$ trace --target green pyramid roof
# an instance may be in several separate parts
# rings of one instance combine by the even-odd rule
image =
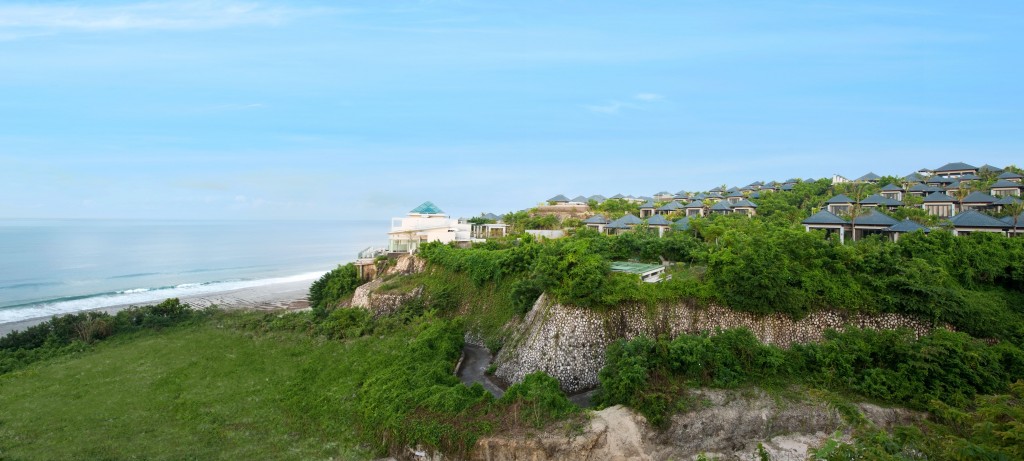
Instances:
[[[444,214],[444,212],[431,202],[427,201],[410,211],[410,214]]]

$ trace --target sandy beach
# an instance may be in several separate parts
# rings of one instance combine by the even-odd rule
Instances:
[[[196,308],[204,308],[210,306],[216,306],[229,309],[286,310],[299,310],[308,308],[308,291],[312,280],[301,280],[212,293],[179,298],[184,302]],[[0,337],[14,331],[20,331],[52,318],[48,316],[0,324]],[[104,312],[112,314],[136,304],[127,304],[94,309],[90,310]],[[156,301],[148,304],[155,304],[160,301]]]

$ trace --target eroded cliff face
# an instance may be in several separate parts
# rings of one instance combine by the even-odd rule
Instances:
[[[826,329],[841,329],[845,326],[878,329],[908,328],[919,336],[931,330],[930,324],[913,318],[896,314],[850,315],[834,311],[815,312],[797,321],[783,315],[756,316],[716,306],[700,307],[684,302],[651,308],[637,305],[623,305],[613,311],[604,313],[550,302],[543,294],[524,319],[514,330],[495,360],[497,364],[496,376],[510,383],[520,382],[529,373],[543,371],[558,379],[564,391],[572,394],[598,385],[597,375],[605,362],[604,351],[612,341],[622,338],[665,335],[673,336],[741,327],[747,328],[763,343],[786,347],[792,344],[822,341]]]
[[[376,316],[388,315],[397,311],[404,302],[419,297],[422,293],[422,287],[417,287],[410,291],[404,292],[379,292],[381,287],[390,280],[391,276],[408,275],[420,272],[424,269],[425,262],[413,255],[403,255],[396,259],[395,264],[380,271],[375,279],[357,287],[349,304],[353,307],[369,309]]]
[[[756,389],[732,390],[703,390],[692,391],[688,398],[692,410],[673,416],[669,427],[661,430],[651,427],[643,417],[622,406],[615,406],[589,414],[589,419],[577,430],[562,425],[533,433],[484,437],[478,441],[469,459],[475,461],[561,460],[600,461],[625,460],[651,461],[672,460],[696,460],[703,454],[709,459],[734,460],[758,459],[758,443],[774,461],[807,460],[810,451],[821,447],[829,438],[850,439],[851,428],[835,410],[819,399],[807,396],[790,396],[785,398]],[[921,420],[922,414],[901,409],[890,409],[862,403],[858,408],[870,424],[881,429],[890,429],[897,424],[908,424]],[[462,459],[429,452],[422,460]]]

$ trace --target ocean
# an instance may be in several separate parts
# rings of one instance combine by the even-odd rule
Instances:
[[[173,297],[181,297],[300,280],[313,280],[340,264],[353,261],[366,246],[384,246],[388,230],[388,221],[175,221],[130,220],[0,220],[0,324],[58,314],[119,305],[149,303]]]

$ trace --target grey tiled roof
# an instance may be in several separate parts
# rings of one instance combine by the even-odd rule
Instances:
[[[1007,216],[999,219],[1004,222],[1009,226],[1007,227],[1017,230],[1018,234],[1020,229],[1024,229],[1024,212],[1017,216],[1017,224],[1014,228],[1014,216]]]
[[[903,191],[904,189],[900,186],[891,183],[881,188],[881,191]]]
[[[569,201],[568,197],[565,196],[561,194],[559,194],[547,200],[547,201],[552,202],[567,202]]]
[[[882,196],[878,194],[874,194],[860,201],[861,204],[872,204],[886,206],[901,206],[902,202]]]
[[[627,214],[618,220],[626,224],[633,225],[642,223],[641,219],[631,214],[627,213]]]
[[[853,224],[857,225],[876,226],[891,226],[899,223],[899,221],[876,210],[872,209],[863,215],[853,218]]]
[[[731,210],[731,204],[727,201],[720,201],[711,206],[710,209],[712,211],[727,211]]]
[[[594,200],[594,201],[599,203],[603,202],[607,200],[607,198],[601,195],[597,194],[589,197],[588,196],[588,201],[590,200]]]
[[[978,168],[979,173],[980,172],[987,172],[998,173],[1003,171],[1003,169],[990,165],[986,164]]]
[[[952,171],[969,170],[976,170],[977,168],[971,165],[961,162],[954,162],[942,166],[942,167],[932,170],[936,173],[940,173]]]
[[[646,208],[655,208],[655,204],[653,200],[649,200],[639,206],[641,209]]]
[[[954,202],[956,200],[942,192],[935,192],[923,198],[924,203],[937,203]]]
[[[943,190],[936,187],[927,185],[927,184],[918,183],[911,186],[908,190],[908,192],[940,192]]]
[[[702,200],[697,199],[699,200],[695,200],[684,206],[684,208],[690,209],[695,208],[703,208],[703,204]]]
[[[993,202],[993,205],[998,205],[1003,206],[1015,204],[1021,202],[1021,199],[1010,195],[1006,195],[1001,198],[995,202]]]
[[[666,219],[663,215],[654,215],[647,219],[647,223],[650,225],[661,226],[668,226],[672,223]]]
[[[1015,173],[1011,171],[1007,171],[997,176],[997,179],[1015,179],[1024,178],[1022,175]]]
[[[876,181],[882,178],[878,175],[873,173],[874,172],[870,172],[854,180],[857,181]]]
[[[802,224],[848,224],[848,221],[826,210],[822,210],[802,221]]]
[[[915,172],[901,178],[907,181],[923,181],[925,178],[921,175],[920,174]]]
[[[597,214],[590,217],[583,221],[586,224],[606,224],[609,222],[607,218],[601,214]]]
[[[855,203],[855,201],[849,197],[844,194],[840,194],[833,197],[824,203],[829,204],[836,204]]]
[[[1024,187],[1024,184],[1018,183],[1004,179],[1000,179],[991,185],[990,188],[1020,188]]]
[[[742,199],[733,204],[732,205],[733,208],[757,208],[756,204],[746,199]]]
[[[990,204],[998,200],[988,194],[981,192],[976,191],[971,193],[965,197],[960,201],[963,203],[981,203]]]
[[[907,233],[921,230],[926,233],[930,232],[929,228],[921,225],[907,218],[902,221],[889,227],[884,231],[899,233]]]
[[[687,216],[676,221],[672,226],[673,229],[678,230],[689,230],[689,219]]]
[[[995,218],[974,210],[969,210],[948,218],[954,227],[993,228],[1003,228],[1010,227],[1006,223]]]
[[[613,221],[605,226],[605,228],[618,229],[629,229],[629,226],[620,219]]]
[[[657,209],[659,211],[670,211],[668,212],[679,210],[684,208],[683,205],[676,201],[672,201],[662,206]]]
[[[588,202],[588,198],[581,195],[576,197],[571,200],[573,202],[586,203]]]

